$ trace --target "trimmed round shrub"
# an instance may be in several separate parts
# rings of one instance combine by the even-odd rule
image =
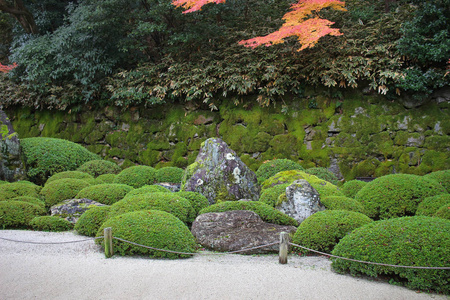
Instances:
[[[434,180],[440,183],[446,190],[446,191],[450,193],[450,170],[441,170],[443,171],[438,171],[434,172],[424,175],[425,178]]]
[[[90,184],[83,180],[79,179],[70,178],[66,178],[53,181],[45,185],[42,189],[40,193],[44,198],[44,201],[47,207],[50,207],[64,200],[70,199],[74,199],[79,192],[86,187],[88,187]]]
[[[95,179],[97,184],[109,183],[113,183],[116,177],[116,174],[102,174],[104,175],[100,175]]]
[[[27,202],[19,201],[0,201],[0,228],[4,229],[9,228],[28,228],[30,222],[34,217],[44,215],[46,213],[45,209],[41,206]]]
[[[440,194],[442,195],[438,195],[430,197],[425,198],[422,202],[420,202],[417,208],[416,215],[427,216],[432,216],[436,213],[438,209],[445,205],[450,205],[450,194]]]
[[[68,231],[74,228],[73,224],[65,219],[59,217],[53,216],[41,216],[33,218],[30,222],[30,226],[31,226],[33,230],[55,232]]]
[[[446,204],[439,208],[434,215],[434,217],[436,217],[444,219],[450,220],[450,204]]]
[[[134,166],[125,169],[120,172],[115,178],[114,183],[126,184],[131,186],[135,188],[139,188],[145,185],[150,185],[154,183],[156,178],[156,171],[154,168],[147,166]]]
[[[0,181],[0,185],[4,184],[8,184],[9,182],[1,180]]]
[[[142,195],[153,193],[168,193],[172,192],[168,189],[162,186],[156,185],[147,185],[133,190],[128,193],[127,194],[124,198],[133,196]]]
[[[156,173],[156,182],[162,182],[173,183],[177,184],[181,183],[184,171],[183,169],[176,167],[164,167],[162,168],[157,170]]]
[[[12,183],[0,185],[0,201],[8,200],[14,198],[21,196],[27,196],[37,198],[39,198],[39,193],[40,187],[36,185],[32,184],[25,183],[19,182],[16,182]]]
[[[433,180],[429,180],[421,176],[406,174],[392,174],[380,177],[368,183],[356,194],[355,199],[359,201],[364,207],[367,215],[375,220],[382,219],[386,219],[404,216],[410,216],[415,214],[419,203],[428,197],[444,193],[446,193],[445,189],[439,184]]]
[[[92,160],[85,163],[78,168],[77,171],[83,172],[88,174],[94,177],[98,177],[99,175],[110,174],[119,174],[122,169],[115,163],[110,161],[102,160]]]
[[[45,202],[40,199],[35,197],[25,196],[18,196],[20,197],[16,197],[9,200],[14,201],[19,201],[28,202],[34,204],[36,204],[45,208]]]
[[[247,210],[252,211],[259,215],[263,221],[274,224],[285,225],[298,226],[298,222],[294,219],[272,207],[264,203],[257,201],[227,201],[219,203],[206,207],[199,212],[199,215],[212,212],[222,212],[240,210]]]
[[[123,184],[100,184],[96,185],[90,186],[84,188],[78,192],[75,198],[80,199],[86,198],[92,200],[96,201],[103,204],[111,205],[123,199],[127,193],[134,189],[133,187]]]
[[[259,183],[261,183],[267,179],[271,177],[277,173],[282,171],[295,170],[304,170],[304,168],[299,164],[291,160],[287,159],[275,159],[262,164],[255,173],[257,177]]]
[[[272,207],[275,207],[283,202],[284,199],[283,194],[285,196],[286,192],[286,188],[291,184],[280,184],[267,189],[263,191],[260,197],[259,201],[264,203]]]
[[[368,183],[363,181],[357,180],[350,180],[352,181],[345,182],[341,187],[341,189],[345,196],[350,198],[354,198],[357,193],[360,190]]]
[[[94,178],[92,176],[86,173],[78,171],[66,171],[58,173],[57,173],[51,176],[46,182],[46,184],[57,180],[69,178],[80,179],[84,180],[90,183],[90,179],[91,180]]]
[[[303,221],[298,228],[292,240],[294,243],[311,249],[328,253],[332,251],[335,246],[339,241],[341,239],[355,229],[373,221],[372,219],[360,213],[351,211],[341,210],[327,210],[315,213]],[[308,251],[300,248],[299,251],[306,254]]]
[[[353,259],[395,265],[431,267],[449,267],[450,247],[450,220],[421,216],[388,219],[370,223],[356,229],[350,234],[341,239],[331,254]],[[427,291],[431,290],[448,294],[450,290],[450,272],[446,270],[417,269],[399,268],[366,264],[333,258],[332,268],[339,273],[363,274],[374,277],[380,275],[392,277],[393,282],[402,279],[408,288]]]
[[[103,223],[107,220],[110,210],[111,206],[95,206],[90,208],[82,214],[76,223],[74,229],[80,234],[88,236],[94,237]]]
[[[153,210],[138,211],[132,212],[119,215],[107,220],[101,227],[97,233],[97,237],[103,236],[104,228],[111,227],[113,236],[119,238],[142,245],[166,250],[189,253],[194,253],[196,250],[196,240],[186,225],[177,218],[169,213],[163,211]],[[122,255],[143,255],[155,258],[178,258],[191,257],[191,255],[186,255],[160,251],[137,246],[124,242],[113,239],[113,246],[115,253]],[[98,239],[97,243],[103,245],[103,239]]]
[[[209,203],[207,198],[203,195],[201,193],[189,191],[178,191],[180,192],[176,192],[176,194],[188,200],[193,208],[197,216],[200,211],[200,210],[209,206]]]
[[[305,170],[305,174],[306,173],[317,176],[317,177],[321,179],[329,182],[335,185],[338,185],[339,181],[339,180],[335,174],[327,169],[328,168],[320,167],[316,167],[314,168],[310,168]]]
[[[191,223],[195,218],[195,212],[188,200],[174,193],[154,193],[125,197],[124,199],[117,202],[111,206],[110,217],[112,217],[132,211],[145,210],[161,210],[172,214],[183,222],[186,223]]]
[[[354,199],[348,197],[340,196],[329,196],[319,200],[328,210],[342,210],[358,212],[364,214],[364,207],[361,203]]]
[[[43,184],[48,178],[54,174],[62,172],[76,169],[87,161],[101,159],[98,155],[90,152],[80,145],[66,140],[53,138],[39,137],[21,139],[21,143],[22,154],[27,172],[27,176],[32,181],[39,184]]]

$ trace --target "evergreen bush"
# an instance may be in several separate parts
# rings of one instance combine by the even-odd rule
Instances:
[[[8,184],[9,182],[1,180],[0,181],[0,185],[4,184]]]
[[[92,176],[86,173],[78,171],[62,171],[64,172],[57,173],[48,178],[47,182],[46,180],[46,184],[47,184],[53,181],[68,178],[81,179],[86,181],[87,182],[91,183],[92,181],[90,180],[94,179]]]
[[[84,172],[94,177],[97,177],[101,175],[110,174],[116,174],[120,173],[121,169],[116,163],[110,161],[102,160],[92,160],[85,163],[78,168],[77,171]]]
[[[261,193],[259,201],[264,203],[272,207],[275,207],[283,202],[283,195],[285,196],[286,192],[286,188],[291,184],[279,184],[281,185],[276,185],[272,187],[268,188]]]
[[[4,229],[9,228],[28,228],[31,220],[36,216],[45,215],[46,212],[44,208],[38,205],[27,202],[19,201],[0,201],[0,228]]]
[[[65,219],[59,217],[53,216],[41,216],[37,217],[34,217],[30,222],[30,226],[34,229],[32,230],[57,232],[66,231],[73,229],[74,225],[70,222]]]
[[[425,198],[422,202],[420,202],[417,208],[416,215],[421,216],[434,216],[438,209],[445,205],[450,205],[450,194],[440,194],[442,195],[438,195]]]
[[[183,176],[184,170],[180,168],[176,167],[164,167],[162,168],[157,170],[156,173],[156,182],[164,182],[171,183],[180,184]]]
[[[436,212],[434,215],[434,217],[450,220],[450,204],[446,204],[446,205],[441,206]]]
[[[110,210],[111,206],[95,206],[90,208],[82,214],[76,223],[74,228],[78,233],[83,235],[88,236],[94,237],[103,223],[107,220]]]
[[[95,179],[97,184],[108,183],[113,183],[116,177],[116,174],[102,174],[104,175],[100,175]]]
[[[339,181],[337,177],[334,173],[330,171],[326,168],[322,167],[316,167],[314,168],[310,168],[305,170],[305,174],[306,173],[317,176],[317,177],[321,179],[329,182],[337,186],[339,183]]]
[[[328,210],[342,210],[358,212],[364,214],[364,208],[362,204],[356,200],[348,197],[340,196],[329,196],[319,200]]]
[[[260,166],[256,172],[256,175],[259,183],[261,183],[267,179],[271,177],[277,173],[282,171],[295,170],[304,170],[304,168],[299,164],[291,160],[287,159],[275,159],[264,163]]]
[[[119,201],[123,199],[127,193],[133,190],[133,187],[123,184],[97,184],[99,185],[88,186],[79,191],[76,196],[77,199],[81,199],[85,198],[96,201],[103,204],[110,205]]]
[[[156,185],[146,185],[139,188],[132,190],[126,194],[125,198],[128,197],[134,196],[147,194],[154,193],[168,193],[172,192],[168,189],[162,186]]]
[[[28,202],[34,204],[36,204],[45,208],[45,202],[40,199],[36,197],[24,196],[18,196],[20,197],[16,197],[9,200],[14,201],[19,201]]]
[[[347,182],[346,182],[342,185],[341,189],[345,196],[350,198],[354,198],[358,191],[364,187],[364,186],[368,183],[363,181],[357,180],[351,180]]]
[[[126,184],[131,186],[135,188],[139,188],[145,185],[150,185],[154,183],[156,178],[156,171],[154,168],[147,166],[134,166],[125,169],[120,172],[115,178],[114,183]]]
[[[180,192],[176,192],[176,194],[188,200],[193,208],[196,214],[197,215],[204,208],[208,207],[209,205],[208,199],[203,195],[201,193],[189,191],[178,191]]]
[[[12,183],[0,185],[0,201],[2,201],[10,199],[21,196],[27,196],[37,198],[39,198],[39,193],[40,187],[26,183],[19,182],[16,182]]]
[[[450,193],[450,170],[441,170],[443,171],[438,171],[434,172],[424,175],[425,178],[434,180],[438,182]]]
[[[66,178],[53,181],[45,185],[41,190],[40,195],[43,196],[46,206],[50,207],[64,200],[70,199],[74,199],[80,190],[90,185],[85,180],[70,178]]]

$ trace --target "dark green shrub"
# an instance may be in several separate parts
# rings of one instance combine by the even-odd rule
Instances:
[[[442,195],[438,195],[430,197],[425,198],[422,202],[420,202],[417,208],[416,215],[421,216],[433,216],[437,211],[439,209],[444,205],[450,205],[450,194],[440,194]]]
[[[64,200],[70,199],[74,199],[78,193],[80,191],[84,188],[89,186],[89,183],[83,180],[79,179],[69,178],[52,181],[44,186],[40,193],[44,197],[44,201],[47,207],[50,207]]]
[[[368,217],[360,213],[346,210],[327,210],[315,213],[301,223],[293,237],[293,243],[315,250],[330,253],[339,241],[339,240],[355,229],[373,221]],[[300,252],[305,253],[310,252],[303,249],[299,249]]]
[[[118,201],[123,199],[127,193],[134,189],[132,187],[127,185],[121,184],[100,184],[86,187],[79,191],[75,198],[80,199],[85,198],[96,201],[103,204],[110,205]]]
[[[172,192],[168,189],[162,186],[156,185],[145,185],[145,186],[135,189],[127,193],[126,197],[124,198],[134,196],[147,194],[154,193],[168,193]]]
[[[196,241],[186,225],[177,218],[169,213],[163,211],[153,210],[139,211],[131,212],[119,215],[107,220],[101,227],[97,233],[97,237],[103,236],[104,228],[111,227],[113,236],[119,238],[139,244],[151,247],[173,251],[191,253],[196,252]],[[154,250],[133,245],[113,239],[113,246],[115,253],[122,255],[144,255],[156,258],[177,258],[190,257],[190,255],[186,255],[166,252]],[[96,243],[103,244],[103,239],[99,239]]]
[[[450,220],[450,204],[448,204],[441,206],[436,212],[433,217],[436,217],[444,219]]]
[[[28,228],[31,220],[36,216],[45,215],[46,212],[44,208],[38,205],[27,202],[19,201],[0,201],[0,228],[4,229],[7,228]]]
[[[37,137],[33,138],[27,138],[21,139],[21,149],[27,172],[27,175],[34,183],[43,184],[51,175],[65,171],[74,170],[86,162],[92,160],[100,159],[97,155],[90,152],[80,145],[66,140],[52,138]]]
[[[341,187],[342,192],[343,192],[346,197],[354,198],[358,191],[364,187],[364,186],[368,183],[363,181],[357,180],[351,180],[349,181],[344,183]]]
[[[277,173],[282,171],[295,170],[304,170],[304,168],[299,164],[291,160],[287,159],[276,159],[267,162],[261,165],[255,173],[258,179],[258,182],[261,183],[267,179],[271,177]]]
[[[37,198],[39,198],[39,193],[40,187],[26,183],[19,182],[15,182],[13,183],[0,185],[0,201],[2,201],[10,199],[21,196],[27,196]]]
[[[84,172],[94,177],[98,177],[99,175],[110,174],[116,174],[120,173],[121,169],[116,163],[110,161],[102,160],[92,160],[85,163],[78,168],[77,171]]]
[[[321,179],[329,182],[335,185],[338,185],[339,181],[337,177],[334,173],[323,167],[317,167],[313,168],[310,168],[305,170],[305,172],[309,174],[314,175]]]
[[[286,192],[286,188],[291,184],[279,184],[281,185],[276,185],[263,191],[260,197],[259,201],[264,203],[272,207],[275,207],[283,202],[283,195],[285,196]]]
[[[90,183],[92,182],[93,177],[90,175],[86,173],[78,171],[65,171],[63,172],[57,173],[51,176],[46,182],[46,184],[47,184],[53,181],[63,179],[69,178],[80,179],[84,180]]]
[[[113,183],[116,177],[116,175],[114,174],[102,174],[104,175],[100,175],[96,178],[96,182],[97,184],[108,183]]]
[[[114,183],[118,183],[125,184],[129,185],[135,188],[141,187],[145,185],[150,185],[154,183],[156,178],[156,171],[154,168],[147,166],[135,166],[124,169],[115,177]]]
[[[200,211],[200,210],[209,206],[209,203],[207,198],[203,195],[201,193],[188,191],[179,191],[181,192],[176,192],[176,194],[188,200],[193,208],[197,216]]]
[[[158,210],[165,211],[172,214],[185,223],[191,223],[195,217],[195,212],[188,200],[174,193],[160,193],[154,193],[138,195],[126,197],[124,199],[117,202],[111,206],[110,217],[113,217],[128,212],[142,210]]]
[[[434,180],[438,182],[450,193],[450,170],[441,170],[443,171],[438,171],[434,172],[424,175],[425,178]]]
[[[298,226],[298,222],[294,219],[281,212],[274,208],[264,203],[257,201],[227,201],[219,203],[206,207],[199,212],[199,215],[206,213],[215,212],[222,212],[238,210],[247,210],[252,211],[259,215],[263,221],[274,224],[285,225]]]
[[[370,182],[366,185],[356,194],[355,199],[359,201],[364,207],[367,215],[372,218],[377,220],[403,216],[415,215],[418,204],[427,197],[436,195],[446,193],[445,189],[435,181],[429,180],[421,176],[406,174],[391,174],[376,179]]]
[[[449,267],[448,259],[450,255],[450,220],[421,216],[388,219],[370,223],[355,230],[350,234],[344,237],[335,247],[332,254],[353,259],[396,265],[431,267]],[[448,294],[450,290],[450,272],[446,270],[417,269],[399,268],[365,264],[339,259],[333,259],[332,268],[340,273],[363,274],[374,277],[378,275],[389,276],[396,281],[405,279],[408,287],[418,290],[431,290]]]
[[[53,216],[40,216],[33,218],[30,222],[30,226],[31,226],[33,230],[44,231],[58,232],[63,231],[68,231],[74,228],[73,224],[65,219],[59,217]]]
[[[162,168],[157,170],[156,173],[156,182],[181,183],[184,171],[183,169],[176,167],[164,167]]]
[[[110,210],[110,206],[97,206],[90,208],[82,214],[76,223],[74,229],[80,234],[88,236],[95,236],[102,224],[107,220]]]
[[[40,199],[35,197],[25,196],[18,196],[20,197],[16,197],[9,200],[14,201],[19,201],[28,202],[34,204],[36,204],[45,208],[45,202]]]
[[[348,197],[340,196],[329,196],[319,200],[328,210],[342,210],[358,212],[364,214],[364,208],[362,204],[356,200]]]

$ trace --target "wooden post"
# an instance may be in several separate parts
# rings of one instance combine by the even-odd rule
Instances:
[[[279,263],[282,264],[287,264],[287,259],[289,243],[289,234],[286,232],[281,232],[280,235],[280,240],[279,259]]]
[[[113,256],[114,252],[113,252],[112,233],[112,228],[110,227],[104,229],[104,242],[105,254],[106,258],[109,258]]]

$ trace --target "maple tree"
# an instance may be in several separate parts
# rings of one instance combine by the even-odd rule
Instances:
[[[240,41],[239,44],[249,47],[254,48],[261,45],[270,46],[276,44],[283,43],[285,38],[296,36],[301,46],[298,51],[314,46],[320,38],[326,35],[338,36],[343,34],[339,30],[330,26],[335,23],[328,20],[320,18],[316,13],[325,8],[330,8],[345,11],[344,2],[337,0],[299,0],[299,2],[292,5],[291,10],[283,16],[284,23],[280,29],[268,35]],[[189,13],[201,10],[203,6],[209,3],[213,3],[217,4],[226,2],[223,0],[173,0],[171,3],[177,7],[182,7],[185,9],[184,13]]]
[[[14,63],[11,65],[4,65],[0,63],[0,72],[5,73],[7,73],[13,69],[17,67],[17,65],[18,64]]]

